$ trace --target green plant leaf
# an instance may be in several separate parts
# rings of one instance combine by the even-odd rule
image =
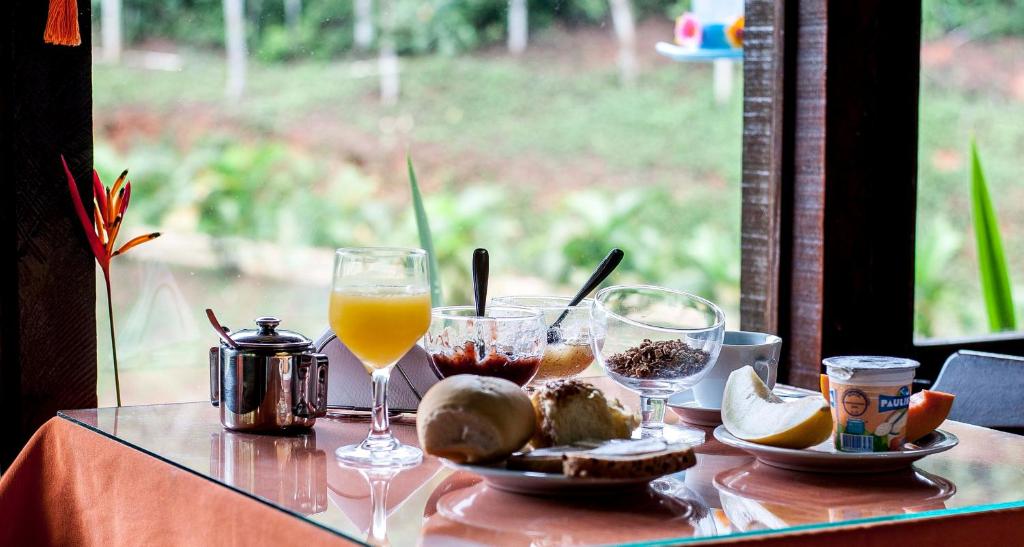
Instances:
[[[996,215],[992,205],[976,144],[972,138],[971,147],[971,195],[972,217],[976,240],[979,272],[988,318],[990,331],[1016,330],[1016,321],[1011,287],[1002,244],[1002,240]]]
[[[438,263],[428,219],[420,192],[411,157],[407,156],[408,173],[416,221],[421,246],[428,254],[431,295],[432,305],[436,307],[443,305]]]

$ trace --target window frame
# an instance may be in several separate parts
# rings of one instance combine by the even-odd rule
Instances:
[[[48,12],[47,2],[16,0],[0,7],[0,54],[7,76],[0,85],[0,170],[4,179],[5,198],[0,201],[0,220],[5,234],[0,262],[6,281],[0,291],[0,408],[9,426],[0,443],[0,470],[6,469],[39,426],[63,409],[96,407],[96,383],[95,262],[72,204],[60,157],[65,156],[91,218],[92,209],[92,116],[90,2],[78,3],[82,45],[75,47],[45,45],[42,39]]]
[[[805,387],[817,387],[823,357],[842,354],[908,355],[923,363],[917,375],[923,385],[933,382],[946,359],[960,348],[1024,355],[1024,336],[1020,333],[922,341],[914,339],[914,287],[920,58],[921,2],[828,2],[824,0],[746,0],[744,129],[741,298],[742,328],[778,333],[785,341],[781,379]]]

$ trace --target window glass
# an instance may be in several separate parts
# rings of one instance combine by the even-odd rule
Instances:
[[[916,337],[952,337],[983,334],[1012,326],[991,325],[979,272],[984,253],[979,255],[972,209],[971,176],[971,140],[975,138],[1003,245],[1007,272],[1016,302],[1006,304],[1024,320],[1024,180],[1019,171],[1024,144],[1024,2],[1018,0],[924,0],[921,66],[916,297]]]
[[[210,306],[231,329],[251,327],[256,316],[276,315],[285,327],[315,338],[324,330],[334,248],[344,246],[419,246],[405,162],[408,153],[419,176],[439,261],[445,303],[471,303],[470,258],[475,246],[490,249],[492,294],[572,294],[612,246],[626,250],[614,282],[646,282],[694,291],[723,305],[731,327],[738,327],[739,230],[742,105],[741,63],[718,28],[722,55],[699,62],[675,60],[656,51],[657,42],[673,43],[675,18],[690,9],[728,23],[742,13],[742,2],[626,0],[569,0],[551,3],[498,0],[325,0],[243,1],[93,0],[95,163],[106,183],[127,167],[134,193],[121,238],[157,229],[164,235],[113,261],[113,298],[124,403],[131,404],[203,399],[208,395],[207,348],[217,341],[202,311]],[[101,405],[114,402],[106,303],[100,278],[97,305]]]

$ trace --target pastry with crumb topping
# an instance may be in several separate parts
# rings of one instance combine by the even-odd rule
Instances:
[[[608,399],[601,390],[590,384],[579,380],[566,379],[550,381],[535,391],[531,399],[537,420],[537,427],[530,444],[535,448],[574,444],[582,442],[629,438],[632,432],[639,424],[638,417],[616,399]]]

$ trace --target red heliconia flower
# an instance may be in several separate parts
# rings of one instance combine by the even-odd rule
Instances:
[[[127,169],[122,173],[111,188],[104,188],[97,172],[93,171],[94,222],[90,222],[76,184],[65,159],[62,154],[61,158],[74,207],[91,249],[102,270],[106,287],[116,399],[117,407],[121,407],[121,398],[112,302],[111,295],[110,266],[112,258],[119,255],[140,244],[159,237],[160,233],[156,232],[136,237],[115,250],[115,242],[131,197],[131,184],[127,179]]]
[[[104,188],[97,172],[93,170],[94,222],[90,222],[73,177],[63,156],[61,157],[74,207],[92,251],[103,272],[105,277],[109,277],[109,267],[112,258],[126,252],[131,248],[160,236],[159,231],[133,238],[115,250],[115,243],[131,197],[131,182],[127,180],[127,169],[122,173],[111,188]]]

